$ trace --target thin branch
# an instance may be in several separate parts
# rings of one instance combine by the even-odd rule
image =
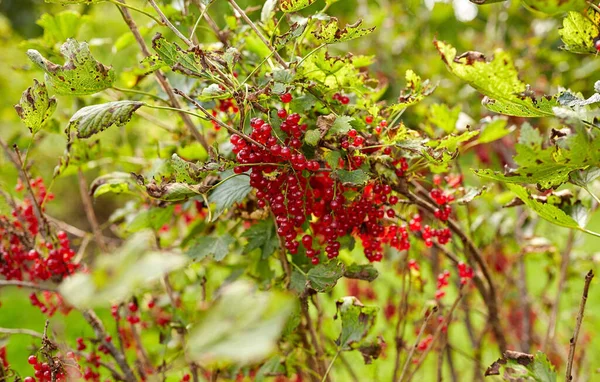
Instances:
[[[305,319],[305,323],[311,338],[312,344],[316,354],[317,362],[317,371],[319,375],[327,377],[324,380],[329,380],[325,373],[325,368],[323,363],[325,358],[323,350],[319,341],[318,340],[318,336],[312,321],[308,307],[308,301],[307,297],[302,297],[300,302],[302,314]]]
[[[561,257],[561,265],[557,291],[550,315],[546,335],[542,347],[542,351],[546,351],[549,343],[554,340],[556,329],[556,322],[562,293],[565,287],[570,259],[575,240],[575,230],[570,230],[566,245]]]
[[[0,280],[0,288],[7,286],[14,286],[28,288],[43,291],[57,292],[56,288],[52,286],[38,284],[30,282],[17,280]]]
[[[420,342],[422,336],[429,321],[433,315],[437,312],[438,308],[436,305],[431,311],[429,311],[419,330],[415,343],[411,348],[403,366],[402,371],[398,380],[398,381],[402,381],[407,371],[411,361],[412,357]]]
[[[207,9],[205,10],[206,5],[202,4],[200,0],[194,0],[194,2],[203,13],[203,16],[205,20],[210,27],[212,29],[219,40],[225,48],[228,44],[227,37],[226,33],[222,32],[219,28],[216,22],[212,19],[208,13]],[[196,38],[195,33],[191,37],[192,39]]]
[[[119,7],[123,18],[134,36],[144,56],[145,57],[152,56],[139,30],[128,9],[124,7]],[[214,154],[205,137],[197,128],[189,116],[182,112],[179,113],[186,127],[194,137],[203,147],[212,158]],[[161,71],[157,69],[154,73],[158,83],[168,96],[171,106],[177,109],[181,109],[181,106],[170,85],[167,79]],[[125,4],[125,0],[118,0],[121,4]]]
[[[87,310],[82,312],[83,316],[93,329],[96,336],[108,350],[115,361],[123,372],[125,381],[130,382],[136,382],[136,378],[132,370],[128,364],[125,355],[116,348],[112,341],[106,341],[107,333],[102,323],[93,310]]]
[[[576,345],[578,338],[584,315],[585,307],[591,282],[594,276],[593,270],[590,270],[585,277],[585,282],[582,297],[580,304],[579,310],[576,321],[576,324],[573,336],[570,340],[570,347],[567,365],[566,370],[566,374],[565,381],[569,382],[573,380],[572,374],[572,370],[574,359]]]
[[[271,45],[258,28],[247,15],[238,5],[235,0],[228,0],[231,5],[234,9],[244,20],[257,35],[264,44],[268,48],[272,51],[275,58],[283,67],[287,69],[288,67],[287,63],[283,59],[279,54]]]
[[[191,47],[195,45],[177,29],[168,19],[164,13],[163,13],[154,0],[147,0],[150,4],[155,10],[161,18],[165,25],[178,37],[187,45]]]
[[[86,179],[80,167],[78,170],[78,179],[80,195],[82,200],[83,207],[88,221],[90,225],[96,242],[98,246],[102,252],[107,252],[108,248],[104,240],[101,229],[98,222],[94,209],[92,200],[90,196],[89,191]]]
[[[27,335],[41,339],[45,338],[43,334],[33,330],[27,329],[23,329],[19,328],[15,329],[11,328],[1,328],[0,326],[0,334],[13,335]]]

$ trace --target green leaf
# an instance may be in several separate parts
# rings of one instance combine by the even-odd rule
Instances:
[[[515,129],[514,125],[509,128],[507,128],[508,121],[504,118],[495,117],[490,121],[483,126],[480,132],[478,139],[478,143],[487,143],[492,142],[498,140],[511,133]]]
[[[304,140],[307,144],[314,147],[317,146],[321,138],[321,134],[319,130],[315,129],[314,130],[310,130],[305,133]]]
[[[66,10],[56,14],[44,13],[36,23],[44,29],[43,40],[47,46],[52,48],[56,44],[67,40],[67,39],[77,37],[78,31],[88,20],[88,16],[82,16],[77,12],[70,10]]]
[[[344,277],[348,278],[353,279],[365,280],[371,282],[375,280],[379,275],[379,273],[375,267],[371,264],[362,265],[360,264],[352,264],[346,268],[344,273]]]
[[[324,155],[324,157],[326,161],[331,168],[331,169],[335,171],[338,168],[339,164],[339,160],[341,157],[341,153],[338,151],[327,151]]]
[[[502,114],[523,117],[538,117],[555,115],[552,108],[559,105],[555,98],[543,97],[536,99],[526,84],[520,81],[516,70],[508,53],[501,50],[496,51],[492,60],[488,60],[483,54],[476,52],[467,52],[457,57],[456,49],[450,45],[436,40],[434,43],[449,71],[489,98],[484,99],[484,106],[490,110]]]
[[[330,133],[331,135],[340,134],[344,134],[351,130],[352,128],[351,124],[350,124],[354,119],[353,117],[345,116],[340,116],[335,119],[335,120],[330,128],[328,132],[328,136]]]
[[[200,61],[200,54],[197,50],[185,51],[177,44],[166,40],[159,32],[152,38],[152,47],[157,53],[159,57],[163,62],[174,70],[187,75],[198,77],[202,77],[206,70]]]
[[[595,41],[594,39],[598,36],[600,31],[597,25],[582,13],[570,11],[563,21],[563,27],[559,29],[559,33],[564,44],[565,44],[563,48],[574,53],[587,54],[596,54]]]
[[[84,42],[80,43],[73,39],[69,39],[61,46],[60,51],[67,61],[63,66],[58,65],[46,59],[36,50],[29,49],[27,52],[28,57],[46,73],[45,78],[47,83],[57,94],[64,95],[86,95],[93,94],[111,87],[115,78],[115,73],[111,68],[106,66],[95,60],[90,51],[87,43]]]
[[[325,264],[320,264],[310,269],[307,275],[307,278],[309,287],[320,293],[324,293],[330,291],[335,286],[337,282],[344,274],[345,266],[340,262],[330,261]]]
[[[352,350],[359,347],[361,343],[366,338],[373,326],[378,308],[374,307],[366,307],[355,297],[351,296],[340,299],[336,302],[338,313],[335,318],[340,317],[342,322],[342,328],[341,333],[336,343],[341,350]]]
[[[174,171],[175,178],[176,182],[185,183],[191,184],[196,182],[194,178],[190,175],[194,172],[192,166],[193,164],[189,162],[184,160],[176,154],[172,154],[170,161],[170,165]]]
[[[297,11],[307,7],[314,3],[317,0],[280,0],[280,7],[282,11],[288,13]]]
[[[123,126],[129,122],[132,117],[134,112],[145,104],[138,101],[115,101],[102,104],[88,106],[80,109],[72,116],[69,122],[68,130],[74,129],[77,130],[77,138],[88,138],[95,134],[105,130],[113,125]]]
[[[173,205],[166,208],[154,207],[139,212],[126,226],[126,230],[130,232],[136,232],[150,228],[156,231],[163,227],[168,222],[173,218]]]
[[[521,186],[514,184],[507,184],[507,187],[521,199],[524,203],[541,217],[546,220],[554,224],[565,227],[578,229],[581,228],[577,222],[563,211],[557,207],[553,205],[545,203],[542,203],[532,198],[528,190]]]
[[[505,351],[502,358],[494,362],[485,372],[485,376],[501,375],[500,369],[505,368],[503,375],[507,380],[532,380],[538,382],[556,382],[557,378],[555,367],[549,361],[547,357],[544,353],[538,351],[535,356],[530,354],[513,351]]]
[[[134,194],[138,187],[134,177],[130,173],[118,172],[113,172],[96,178],[92,183],[90,187],[90,192],[93,196],[95,198],[108,193],[120,194],[124,193],[129,194]]]
[[[405,77],[407,83],[405,89],[402,90],[400,95],[398,98],[397,103],[389,106],[385,110],[386,112],[392,115],[402,112],[408,107],[418,103],[431,94],[432,94],[436,87],[435,85],[431,84],[429,80],[423,80],[413,70],[406,70]]]
[[[199,261],[210,255],[217,261],[222,261],[229,252],[229,247],[236,241],[230,234],[226,233],[225,234],[214,237],[207,236],[198,238],[193,244],[192,246],[186,253],[189,257],[197,261]]]
[[[146,231],[134,235],[128,239],[125,245],[101,256],[96,257],[96,261],[90,272],[79,272],[65,279],[59,287],[59,291],[69,304],[80,309],[85,309],[97,307],[109,307],[116,302],[123,302],[135,294],[142,293],[166,274],[183,267],[189,261],[182,254],[175,252],[160,252],[153,249],[155,238],[153,233]]]
[[[232,362],[237,365],[252,364],[258,363],[270,355],[276,348],[277,341],[294,307],[293,297],[275,292],[259,292],[249,283],[240,281],[233,284],[227,285],[222,288],[218,299],[213,306],[208,309],[195,327],[191,329],[187,342],[188,348],[186,352],[192,359],[204,365],[214,362]]]
[[[232,206],[236,203],[242,202],[251,191],[250,180],[248,176],[244,175],[233,176],[233,171],[226,171],[220,175],[224,179],[230,177],[213,190],[209,197],[209,203],[215,203],[216,207],[216,211],[213,215],[213,221],[215,221],[224,211]]]
[[[569,11],[580,11],[584,9],[587,5],[585,0],[571,0],[567,1],[561,0],[522,0],[522,3],[528,8],[534,11],[537,11],[552,15],[560,14]]]
[[[460,134],[451,134],[446,136],[440,140],[433,140],[428,142],[427,145],[434,148],[438,150],[444,149],[451,153],[452,153],[458,150],[459,144],[468,141],[474,137],[479,134],[479,131],[466,131]]]
[[[320,43],[330,44],[349,41],[369,34],[374,31],[375,27],[365,29],[360,27],[363,21],[359,19],[355,24],[347,25],[343,28],[340,28],[339,22],[337,18],[331,17],[326,23],[322,23],[319,28],[312,33]]]
[[[301,37],[306,29],[308,24],[308,19],[302,18],[301,20],[297,21],[290,25],[289,29],[285,33],[276,36],[273,43],[276,48],[283,48],[289,43]]]
[[[570,175],[570,179],[572,183],[581,187],[586,187],[595,180],[600,177],[600,167],[591,167],[584,170],[572,172]]]
[[[341,182],[345,184],[358,185],[363,185],[367,183],[370,178],[368,174],[363,170],[361,169],[351,171],[340,169],[333,171],[333,175],[337,177]]]
[[[443,104],[434,104],[430,106],[430,116],[429,118],[430,122],[443,130],[447,133],[453,133],[456,129],[456,124],[458,120],[461,109],[459,105],[451,109],[447,105]]]
[[[14,106],[15,109],[24,124],[28,127],[32,134],[36,134],[40,130],[53,114],[57,106],[56,100],[53,96],[49,98],[47,89],[45,84],[41,84],[36,80],[34,78],[34,85],[25,91],[24,91],[18,104]]]
[[[249,240],[244,249],[244,253],[248,253],[260,247],[262,253],[261,258],[266,259],[271,256],[279,245],[279,241],[275,229],[275,224],[271,219],[267,219],[252,225],[249,229],[245,230],[242,236]]]

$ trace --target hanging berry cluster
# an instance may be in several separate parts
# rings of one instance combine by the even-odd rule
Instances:
[[[75,254],[67,234],[62,231],[57,231],[52,241],[43,242],[37,239],[40,223],[34,211],[34,202],[26,196],[19,204],[15,205],[10,216],[0,216],[0,275],[8,280],[36,282],[51,281],[57,283],[73,273],[80,267],[74,260]],[[42,312],[51,316],[59,309],[66,314],[69,310],[56,293],[44,292],[42,295],[44,302],[35,293],[30,295],[30,300],[33,305],[39,307]],[[52,195],[48,194],[41,178],[31,181],[31,188],[34,193],[37,205],[42,206],[45,201],[53,199]],[[20,182],[15,190],[23,191],[24,187]]]
[[[256,189],[257,205],[261,208],[269,207],[275,217],[278,235],[283,239],[286,249],[292,254],[298,253],[301,244],[313,264],[319,264],[321,252],[329,259],[338,257],[341,245],[339,239],[346,235],[360,237],[366,258],[372,262],[382,261],[384,246],[388,245],[399,250],[406,250],[410,248],[408,227],[396,223],[396,213],[393,207],[399,202],[398,196],[393,193],[391,186],[372,180],[364,188],[343,184],[334,177],[329,166],[307,158],[301,150],[302,144],[301,139],[308,127],[297,113],[290,114],[284,109],[279,109],[276,115],[283,120],[279,128],[287,135],[283,138],[274,135],[273,127],[261,118],[252,118],[250,125],[252,129],[250,137],[234,134],[230,139],[238,163],[233,172],[240,175],[250,169],[250,185]],[[437,230],[424,226],[421,234],[427,246],[432,246],[432,237],[437,237],[439,244],[446,244],[450,239],[450,231],[446,228]],[[365,139],[353,128],[341,143],[342,148],[350,145],[361,146]],[[406,158],[401,158],[393,163],[398,166],[397,173],[403,175],[408,168]],[[362,166],[363,157],[359,155],[349,156],[349,168]],[[417,216],[411,222],[410,231],[421,231],[421,218]],[[283,103],[290,103],[293,97],[288,92],[279,97]],[[389,155],[393,152],[389,147],[383,151]]]

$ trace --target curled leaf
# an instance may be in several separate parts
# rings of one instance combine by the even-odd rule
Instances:
[[[49,119],[56,109],[57,106],[55,97],[49,97],[46,85],[35,80],[34,81],[34,85],[25,91],[24,91],[18,104],[14,106],[15,109],[24,124],[28,127],[32,134],[36,134]]]
[[[105,130],[114,124],[118,126],[122,126],[129,122],[134,112],[141,107],[145,103],[136,101],[117,101],[85,107],[77,111],[71,118],[69,123],[68,130],[72,129],[76,129],[78,138],[88,138],[93,135]]]

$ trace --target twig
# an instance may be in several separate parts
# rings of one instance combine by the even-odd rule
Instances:
[[[271,45],[269,42],[263,35],[258,28],[247,15],[238,5],[235,0],[228,0],[231,5],[234,9],[244,20],[257,35],[260,39],[266,46],[268,48],[272,51],[275,58],[283,67],[287,69],[288,67],[287,63],[283,59],[279,54]]]
[[[398,381],[402,381],[407,371],[413,355],[419,344],[422,336],[429,321],[433,315],[437,312],[438,308],[436,305],[431,311],[429,311],[419,330],[415,343],[411,348],[403,366],[402,371],[398,380]]]
[[[550,315],[546,335],[542,347],[542,351],[546,352],[549,343],[554,339],[556,331],[556,321],[560,304],[560,298],[565,287],[570,259],[575,240],[575,230],[570,230],[566,245],[561,257],[561,265],[557,291]]]
[[[181,39],[184,43],[190,47],[192,47],[194,44],[177,29],[168,19],[164,13],[163,13],[154,0],[147,0],[150,4],[155,10],[161,18],[165,25],[170,29],[171,29],[174,34]]]
[[[0,334],[13,335],[26,335],[42,339],[44,338],[43,334],[33,330],[28,329],[16,328],[18,329],[8,328],[1,328],[0,326]]]
[[[30,282],[17,280],[0,280],[0,288],[7,286],[15,286],[33,289],[43,291],[57,292],[57,290],[54,286],[42,285]]]
[[[113,358],[123,372],[125,381],[130,382],[136,382],[136,378],[132,370],[128,364],[125,355],[116,348],[112,341],[106,341],[107,333],[102,323],[93,310],[87,310],[82,312],[82,314],[94,331],[98,340],[106,347]]]
[[[134,36],[144,56],[145,57],[152,56],[139,30],[128,9],[124,7],[119,7],[123,18]],[[201,134],[189,116],[182,112],[179,113],[186,127],[194,137],[203,147],[212,158],[214,153],[203,134]],[[161,71],[157,69],[154,73],[158,83],[168,96],[171,106],[177,109],[181,109],[181,105],[179,103],[167,79]],[[118,0],[120,3],[125,4],[125,0]]]
[[[590,270],[585,277],[585,282],[581,301],[576,321],[576,324],[573,336],[570,340],[570,347],[567,365],[566,370],[566,376],[565,381],[569,382],[573,380],[572,374],[572,370],[577,340],[578,340],[579,334],[583,319],[585,307],[591,282],[594,276],[593,270]]]
[[[79,189],[83,205],[84,210],[88,221],[92,229],[93,234],[96,242],[101,251],[106,252],[109,250],[105,242],[94,210],[93,203],[90,196],[89,191],[86,180],[80,167],[78,170],[78,177]]]
[[[433,339],[430,346],[426,350],[422,352],[415,367],[407,379],[407,381],[412,381],[415,374],[423,363],[429,352],[433,347],[442,332],[443,328],[448,326],[451,320],[453,313],[464,295],[463,290],[464,285],[459,291],[459,295],[453,304],[444,320],[440,323],[439,323],[433,336]]]
[[[205,20],[210,27],[214,32],[221,43],[222,43],[225,48],[228,44],[227,38],[225,33],[221,32],[218,26],[214,20],[209,15],[207,10],[204,9],[205,5],[199,0],[194,0],[194,3],[200,8],[201,12],[204,12],[203,16]],[[195,38],[195,36],[192,37]]]
[[[400,334],[401,324],[405,320],[408,309],[408,300],[409,292],[411,287],[410,272],[407,268],[406,261],[403,266],[402,281],[401,294],[401,298],[398,304],[398,318],[395,329],[395,339],[394,337],[396,353],[394,369],[392,377],[392,382],[396,382],[400,366],[400,359],[402,348],[404,341]]]
[[[318,375],[327,377],[327,375],[324,375],[325,369],[323,362],[324,362],[324,353],[322,348],[318,340],[318,337],[314,326],[310,314],[308,307],[308,301],[307,297],[301,297],[300,302],[301,310],[306,322],[305,323],[312,341],[313,347],[315,351],[317,360]],[[328,381],[328,378],[323,379]]]

